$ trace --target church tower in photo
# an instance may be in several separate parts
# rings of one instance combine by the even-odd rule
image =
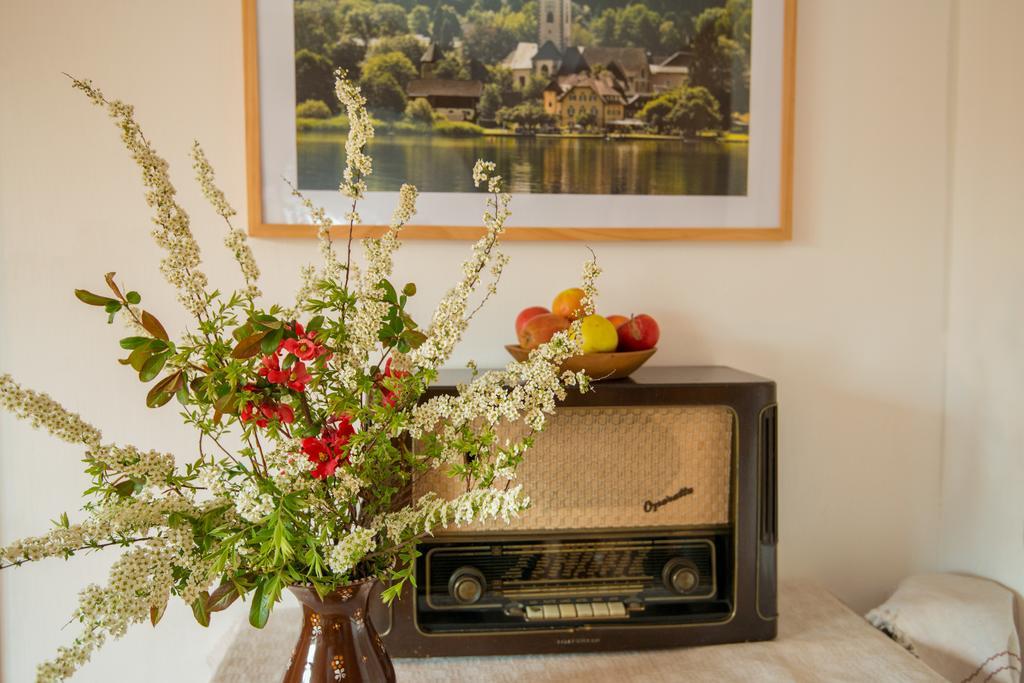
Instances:
[[[538,47],[550,41],[561,53],[570,45],[572,28],[571,8],[572,0],[539,0],[539,33]]]

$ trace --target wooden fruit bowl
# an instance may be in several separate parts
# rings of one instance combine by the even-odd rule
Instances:
[[[574,371],[582,370],[595,381],[625,378],[639,368],[656,353],[657,347],[643,351],[596,353],[584,354],[570,358],[563,362],[561,369]],[[516,361],[526,361],[530,352],[517,345],[505,345],[506,349]]]

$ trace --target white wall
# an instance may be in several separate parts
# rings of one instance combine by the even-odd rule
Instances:
[[[900,577],[936,564],[943,398],[946,249],[950,2],[946,0],[806,0],[800,5],[797,94],[795,238],[788,244],[594,244],[604,268],[602,310],[651,313],[664,324],[659,364],[723,363],[777,379],[782,409],[781,570],[784,577],[813,576],[859,609],[878,602]],[[147,132],[171,162],[184,202],[192,207],[209,274],[229,285],[237,281],[232,261],[219,244],[222,232],[188,179],[187,147],[194,135],[203,141],[229,197],[242,208],[245,190],[240,19],[238,1],[6,0],[0,6],[0,323],[0,366],[105,427],[105,437],[194,456],[192,435],[167,412],[148,411],[138,382],[115,363],[118,332],[70,296],[74,287],[100,287],[104,271],[117,270],[170,325],[184,320],[155,270],[158,253],[148,238],[148,215],[134,170],[106,117],[69,88],[61,70],[93,78],[107,93],[133,102]],[[74,634],[63,627],[82,582],[101,579],[107,559],[93,556],[69,563],[55,560],[0,575],[2,671],[7,681],[27,681],[35,664]],[[0,541],[43,530],[63,509],[75,513],[75,497],[85,486],[78,453],[4,416],[0,420]],[[586,252],[582,244],[514,244],[503,288],[466,338],[458,361],[474,357],[481,365],[503,363],[513,315],[527,304],[546,303],[554,292],[572,284]],[[217,633],[202,633],[180,605],[156,631],[142,626],[123,642],[110,644],[80,675],[82,681],[125,680],[136,675],[154,681],[204,680]],[[424,301],[434,299],[452,279],[466,248],[462,243],[410,243],[401,252],[399,269],[420,284]],[[299,265],[316,256],[310,241],[255,241],[270,296],[288,301]],[[1003,112],[1010,128],[1020,109]]]
[[[1018,30],[1024,23],[1024,4],[1016,0],[960,1],[958,15],[955,133],[953,149],[952,247],[950,269],[948,367],[942,510],[943,563],[947,568],[992,577],[1024,594],[1024,417],[1021,412],[1021,391],[1024,386],[1024,198],[1024,141],[1020,129],[1020,114],[1024,109],[1024,95],[1020,71],[1024,56]]]

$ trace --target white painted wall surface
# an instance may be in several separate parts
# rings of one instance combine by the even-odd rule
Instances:
[[[763,374],[778,380],[782,421],[780,562],[783,577],[813,576],[859,609],[878,603],[903,575],[936,566],[943,406],[950,15],[950,0],[808,0],[800,5],[796,118],[795,239],[788,244],[594,244],[605,271],[601,308],[606,312],[649,312],[663,324],[659,364],[722,363]],[[122,1],[3,0],[0,14],[0,367],[105,427],[105,437],[194,456],[192,434],[168,414],[148,411],[138,381],[116,364],[118,332],[71,296],[73,287],[98,287],[104,272],[116,269],[172,327],[184,319],[155,269],[159,253],[148,236],[149,217],[135,172],[106,116],[69,88],[61,70],[92,78],[109,94],[131,101],[152,140],[171,163],[183,201],[192,211],[209,273],[229,286],[237,282],[233,261],[220,244],[222,229],[189,181],[187,150],[193,136],[202,140],[230,199],[241,209],[245,192],[240,7],[236,0]],[[0,654],[4,681],[28,681],[36,664],[73,636],[73,626],[63,629],[81,583],[101,580],[110,559],[95,555],[68,563],[52,560],[0,576]],[[0,418],[0,542],[43,530],[60,511],[75,513],[77,495],[86,485],[78,453],[4,416]],[[174,605],[157,631],[145,626],[106,648],[80,673],[79,681],[204,681],[232,611],[205,633],[193,624],[187,607]],[[575,284],[584,244],[514,244],[500,295],[481,314],[456,360],[502,364],[514,314],[527,304],[546,304],[556,291]],[[399,273],[421,285],[421,313],[450,284],[467,247],[462,242],[408,243],[398,257]],[[316,257],[311,241],[254,241],[270,298],[289,300],[300,264]]]
[[[951,223],[948,366],[941,531],[944,568],[987,576],[1024,593],[1024,416],[1021,393],[1024,382],[1024,140],[1014,112],[1024,111],[1021,71],[1024,53],[1018,29],[1024,22],[1024,3],[1014,0],[960,1],[957,10],[955,121]]]

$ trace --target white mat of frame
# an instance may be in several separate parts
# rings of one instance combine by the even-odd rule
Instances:
[[[802,582],[784,582],[780,587],[780,627],[777,641],[641,652],[394,660],[397,677],[401,683],[514,682],[574,683],[579,681],[708,682],[746,681],[815,683],[825,681],[941,682],[945,680],[875,628],[820,586]],[[240,624],[215,671],[214,683],[278,682],[282,677],[298,632],[299,609],[286,608],[274,613],[267,627],[259,632]]]

